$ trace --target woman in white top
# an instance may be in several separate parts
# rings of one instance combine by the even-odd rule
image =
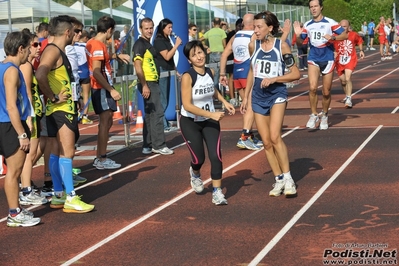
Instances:
[[[184,48],[184,53],[193,67],[183,74],[181,88],[182,100],[181,117],[180,119],[181,131],[191,155],[191,166],[189,169],[191,185],[196,193],[201,193],[204,188],[203,183],[201,179],[200,170],[205,160],[204,140],[207,146],[208,154],[211,165],[211,175],[213,188],[212,201],[215,205],[226,205],[227,203],[221,188],[221,181],[223,168],[222,164],[220,140],[220,126],[219,122],[225,115],[225,111],[216,111],[213,102],[214,98],[218,99],[225,107],[230,115],[235,113],[234,106],[227,102],[221,94],[215,88],[213,84],[213,70],[205,67],[206,55],[205,49],[200,41],[195,40],[186,44]]]

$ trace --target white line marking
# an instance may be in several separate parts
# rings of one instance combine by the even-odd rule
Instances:
[[[398,111],[399,107],[398,105],[391,113],[392,114],[396,113]]]
[[[81,253],[62,264],[61,266],[65,266],[70,265],[94,251],[110,241],[111,241],[149,218],[182,199],[190,194],[195,191],[193,189],[189,189],[189,190],[177,196],[159,207],[144,215],[127,226],[118,231],[99,242]],[[244,162],[249,158],[255,155],[264,149],[262,149],[252,152],[248,155],[235,163],[224,169],[223,172],[224,173],[235,167],[237,165]],[[284,137],[290,134],[300,127],[299,126],[281,135]],[[212,180],[210,178],[203,182],[206,184]]]
[[[247,266],[254,266],[258,265],[261,261],[268,253],[282,238],[290,229],[301,217],[313,204],[325,191],[335,180],[342,172],[355,158],[362,150],[367,144],[378,132],[384,125],[379,125],[372,133],[359,147],[333,175],[317,192],[291,219],[273,238],[264,248]]]
[[[355,95],[368,87],[373,84],[385,77],[398,70],[399,68],[399,67],[395,69],[384,75],[377,79],[365,86],[354,93],[353,92],[352,96]]]

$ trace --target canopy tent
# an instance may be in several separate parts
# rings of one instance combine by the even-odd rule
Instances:
[[[190,23],[194,23],[195,24],[201,29],[205,29],[208,24],[209,26],[211,19],[215,16],[214,11],[211,10],[209,13],[209,9],[202,8],[198,6],[196,6],[190,3],[186,3],[188,4],[188,15]],[[195,10],[195,18],[194,15],[194,8]]]
[[[112,9],[112,16],[113,18],[116,22],[116,24],[121,25],[131,25],[133,22],[133,13],[124,12],[116,9]],[[110,16],[111,12],[111,10],[110,8],[106,8],[99,11],[92,11],[93,15],[93,20],[96,22],[100,17],[105,16]]]
[[[93,25],[93,21],[92,18],[93,18],[92,14],[92,10],[88,7],[84,5],[82,5],[81,1],[78,0],[73,4],[69,7],[72,9],[76,10],[80,12],[80,16],[76,18],[78,18],[78,19],[82,18],[82,8],[85,15],[86,14],[91,14],[91,17],[89,18],[84,15],[84,19],[81,19],[82,23],[85,25]]]
[[[75,3],[70,6],[70,8],[77,10],[81,10],[80,11],[82,10],[82,5],[81,1],[76,1]],[[84,5],[83,6],[83,10],[86,11],[90,11],[92,10],[88,7]]]
[[[203,8],[209,10],[209,9],[213,11],[214,13],[214,17],[218,17],[222,19],[224,18],[230,24],[234,24],[239,17],[229,12],[223,10],[223,9],[213,6],[208,3],[206,3],[200,6]]]
[[[78,19],[82,17],[82,12],[78,10],[74,9],[68,7],[50,0],[11,0],[13,1],[0,2],[0,20],[7,21],[6,23],[2,23],[3,25],[7,23],[10,18],[13,24],[20,22],[27,22],[27,18],[32,24],[36,21],[40,21],[46,18],[61,15],[66,15],[74,16]],[[84,12],[85,19],[90,20],[92,19],[92,14],[88,11]],[[8,12],[8,7],[9,3],[11,8],[11,13]]]

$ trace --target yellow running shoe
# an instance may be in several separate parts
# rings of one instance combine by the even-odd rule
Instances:
[[[89,212],[93,210],[95,206],[90,204],[85,203],[82,201],[81,200],[81,196],[80,196],[74,195],[76,196],[67,196],[66,200],[64,205],[63,212],[68,213],[85,213]]]
[[[81,122],[83,124],[93,124],[93,121],[88,118],[85,116],[83,116]]]

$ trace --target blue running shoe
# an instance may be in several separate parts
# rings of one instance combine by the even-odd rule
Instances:
[[[240,138],[239,139],[236,145],[238,147],[242,149],[254,150],[258,150],[261,148],[257,146],[256,146],[248,136],[246,139]]]
[[[254,144],[258,147],[262,147],[264,146],[263,142],[252,134],[250,137],[250,138]]]

